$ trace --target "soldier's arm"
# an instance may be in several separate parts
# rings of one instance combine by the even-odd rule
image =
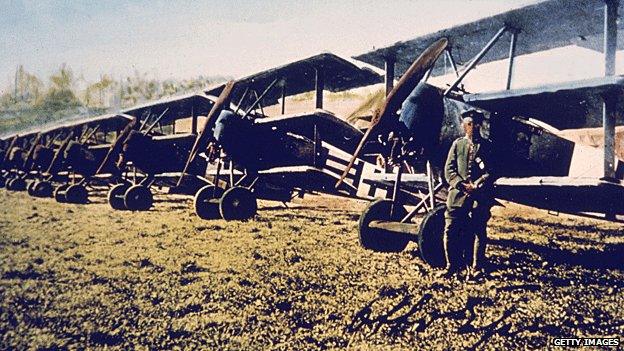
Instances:
[[[462,182],[466,180],[458,174],[457,165],[457,140],[453,142],[453,143],[449,151],[445,165],[445,178],[448,184],[453,188],[457,189],[462,190]]]
[[[482,187],[486,184],[490,185],[495,179],[493,176],[494,169],[493,165],[494,161],[492,151],[493,153],[491,141],[485,141],[482,150],[484,151],[479,159],[479,166],[483,171],[483,175],[476,180],[474,184],[478,187]]]

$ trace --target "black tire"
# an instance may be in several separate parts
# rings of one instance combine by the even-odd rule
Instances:
[[[14,191],[22,191],[26,190],[27,185],[25,180],[21,178],[18,177],[13,179],[10,182],[10,188],[8,188],[9,190]]]
[[[34,190],[36,186],[39,181],[37,180],[33,180],[28,182],[27,183],[27,193],[31,196],[37,196]]]
[[[146,187],[142,185],[133,185],[126,190],[124,197],[124,203],[125,207],[129,210],[136,211],[145,211],[149,210],[152,206],[153,202],[153,196],[150,190]]]
[[[446,261],[443,240],[445,221],[444,214],[446,210],[446,205],[440,204],[426,214],[421,223],[419,230],[418,241],[420,256],[426,263],[433,267],[442,267],[446,266]]]
[[[206,185],[199,190],[195,195],[193,205],[196,214],[201,218],[207,220],[221,218],[220,209],[220,202],[219,200],[222,196],[224,192],[223,188],[217,187],[216,190],[214,185]]]
[[[403,206],[397,206],[391,219],[390,215],[392,200],[380,199],[369,204],[360,217],[358,225],[359,239],[360,245],[365,248],[378,252],[400,252],[405,249],[410,240],[407,234],[403,236],[395,233],[391,233],[381,229],[370,228],[369,223],[376,220],[391,221],[400,221],[406,215],[406,211]]]
[[[54,191],[52,184],[48,181],[37,181],[32,187],[32,191],[34,196],[43,198],[50,197],[53,195],[53,191]]]
[[[66,191],[69,187],[71,185],[67,184],[62,184],[55,189],[53,193],[53,196],[57,202],[62,203],[63,203],[67,202],[66,195]]]
[[[5,187],[7,182],[7,179],[4,174],[0,176],[0,188]]]
[[[68,203],[79,204],[86,204],[88,201],[88,191],[83,185],[75,184],[69,186],[66,191],[65,198]]]
[[[131,185],[124,183],[120,183],[122,184],[117,184],[112,187],[109,191],[107,196],[108,202],[111,207],[116,210],[126,210],[124,198],[126,192]]]
[[[248,220],[254,217],[257,211],[257,202],[255,197],[249,189],[242,187],[232,187],[224,192],[219,202],[219,210],[222,218],[226,220]]]

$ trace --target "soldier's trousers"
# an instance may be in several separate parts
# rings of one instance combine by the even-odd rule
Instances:
[[[465,265],[470,265],[475,269],[481,269],[485,261],[485,256],[487,237],[487,223],[491,217],[490,210],[490,206],[478,202],[473,200],[468,200],[460,207],[447,208],[445,215],[444,246],[446,258],[447,268],[452,270],[457,269]]]

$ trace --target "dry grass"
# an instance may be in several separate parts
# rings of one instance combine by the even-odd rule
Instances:
[[[191,213],[188,199],[157,203],[155,209],[145,213],[115,212],[100,199],[88,206],[58,204],[48,199],[33,199],[24,194],[0,191],[0,232],[0,345],[1,349],[112,347],[120,349],[188,348],[225,349],[317,349],[338,348],[387,350],[444,348],[457,349],[510,349],[547,346],[551,336],[624,335],[623,242],[620,225],[550,215],[514,205],[496,209],[491,224],[489,254],[495,271],[486,283],[471,285],[439,279],[417,256],[415,243],[399,254],[380,254],[361,249],[357,242],[357,219],[365,204],[341,199],[314,197],[297,203],[286,209],[274,203],[262,203],[258,218],[249,222],[202,221]]]

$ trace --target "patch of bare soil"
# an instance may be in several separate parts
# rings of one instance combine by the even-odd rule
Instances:
[[[621,225],[549,214],[515,205],[495,209],[491,223],[488,255],[494,269],[486,282],[475,284],[443,280],[419,259],[415,243],[404,252],[395,254],[376,253],[362,249],[357,242],[357,220],[365,203],[332,198],[312,197],[285,208],[280,204],[264,202],[256,219],[248,222],[202,221],[193,214],[187,197],[166,201],[161,195],[153,210],[143,213],[113,211],[100,197],[88,206],[58,204],[50,199],[33,199],[22,193],[0,193],[0,349],[53,348],[175,349],[325,349],[336,348],[388,350],[409,349],[518,349],[551,347],[549,339],[558,336],[624,336],[624,305],[623,282],[624,242]]]

